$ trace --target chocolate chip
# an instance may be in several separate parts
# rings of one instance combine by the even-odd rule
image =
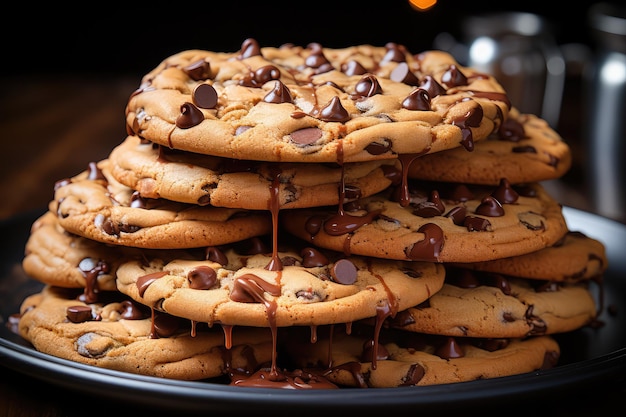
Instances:
[[[204,83],[198,85],[193,91],[192,95],[194,103],[200,108],[211,109],[215,107],[218,100],[218,96],[216,91],[213,86]]]
[[[91,343],[95,340],[105,338],[97,333],[90,332],[82,335],[77,339],[75,344],[77,352],[82,356],[90,358],[98,358],[104,356],[108,350],[114,347],[111,339],[107,337],[110,341],[107,343]]]
[[[185,102],[181,107],[181,114],[177,117],[176,122],[176,126],[182,129],[185,129],[193,127],[201,123],[204,119],[204,114],[193,103]]]
[[[154,331],[158,337],[169,337],[176,333],[177,330],[181,327],[180,318],[165,313],[159,312],[155,312],[155,316],[153,321]]]
[[[396,44],[392,42],[390,42],[385,45],[387,49],[387,51],[381,61],[382,63],[389,62],[405,62],[406,58],[404,52],[400,46],[400,45]]]
[[[412,386],[417,384],[424,376],[426,372],[422,365],[418,364],[412,364],[406,374],[401,385],[399,386]]]
[[[138,290],[139,296],[142,297],[147,289],[153,282],[169,273],[166,271],[159,271],[153,273],[147,274],[139,277],[136,282],[136,286]]]
[[[90,162],[88,165],[88,179],[91,180],[102,180],[106,181],[106,179],[101,169],[98,167],[96,162]]]
[[[401,62],[392,70],[390,74],[390,78],[392,81],[401,82],[410,85],[415,86],[419,86],[419,80],[417,76],[412,72],[406,62]]]
[[[347,111],[343,106],[340,101],[339,97],[335,96],[320,110],[319,115],[319,119],[329,122],[345,122],[350,120],[350,116]]]
[[[491,196],[485,196],[481,201],[475,211],[478,214],[491,217],[500,217],[504,215],[504,210],[502,206],[498,200]]]
[[[280,78],[281,74],[280,70],[274,65],[267,65],[257,69],[254,73],[254,79],[257,85],[262,85],[269,81],[276,80]]]
[[[340,259],[333,265],[330,272],[334,282],[346,285],[350,285],[356,283],[357,275],[357,269],[355,265],[350,261],[346,259]]]
[[[470,216],[466,216],[463,222],[463,226],[465,226],[468,231],[487,231],[491,230],[491,223],[486,219],[478,217]]]
[[[514,203],[519,199],[519,195],[512,187],[510,183],[506,178],[502,178],[497,189],[490,194],[495,198],[502,204],[510,204]]]
[[[342,65],[341,70],[343,72],[347,75],[349,76],[356,75],[362,75],[366,73],[367,71],[358,61],[354,60],[350,60],[350,61]]]
[[[212,268],[208,266],[203,265],[195,268],[188,272],[187,279],[189,283],[190,288],[195,289],[202,290],[206,290],[210,289],[214,287],[218,281],[216,271]]]
[[[121,309],[120,314],[121,318],[128,320],[139,320],[143,319],[147,317],[144,306],[130,300],[124,300],[121,304]]]
[[[205,259],[210,261],[215,262],[225,267],[228,263],[228,259],[226,255],[217,247],[212,246],[206,248],[205,255]]]
[[[507,118],[504,122],[502,122],[498,130],[498,136],[500,140],[507,140],[513,142],[518,142],[526,137],[523,125],[515,119],[511,118]]]
[[[442,76],[442,83],[448,87],[448,88],[467,85],[468,83],[467,77],[462,73],[456,65],[452,64],[444,73]]]
[[[375,362],[378,360],[385,360],[389,358],[390,354],[384,345],[377,343],[372,339],[364,341],[363,348],[361,355],[361,362]],[[373,351],[376,346],[376,352]],[[374,353],[377,355],[374,358]]]
[[[366,75],[359,80],[355,86],[355,94],[360,97],[371,97],[378,94],[382,94],[383,90],[375,76],[371,75]]]
[[[297,130],[293,132],[289,135],[292,142],[293,142],[299,145],[309,145],[319,140],[322,136],[322,132],[319,128],[315,127],[310,127]]]
[[[376,142],[372,142],[366,146],[365,150],[370,154],[373,155],[380,155],[390,151],[392,147],[392,143],[386,140],[385,139],[384,143]]]
[[[430,98],[433,98],[437,96],[446,94],[446,89],[439,84],[432,76],[426,75],[422,80],[419,87],[425,89],[428,93]]]
[[[458,343],[454,337],[447,337],[446,342],[436,349],[435,354],[443,359],[460,358],[465,356],[464,350]]]
[[[454,224],[458,226],[464,225],[463,224],[464,220],[466,216],[466,207],[462,206],[458,206],[453,208],[444,216],[450,218],[451,218]]]
[[[247,38],[242,44],[240,51],[239,58],[242,59],[248,58],[254,56],[261,56],[261,51],[260,46],[256,40],[252,38]]]
[[[183,67],[183,70],[189,77],[195,81],[199,81],[209,79],[211,75],[211,69],[210,64],[202,59],[201,59]]]
[[[402,102],[402,107],[408,110],[423,111],[427,111],[431,110],[430,103],[431,105],[431,100],[427,90],[421,88],[417,88],[410,93]]]
[[[318,250],[311,247],[307,247],[301,250],[302,264],[303,266],[308,268],[315,267],[320,267],[328,264],[329,262],[328,258],[322,253]]]
[[[93,320],[92,310],[89,306],[83,305],[76,305],[67,307],[66,311],[66,315],[67,319],[73,323],[80,323]]]
[[[293,101],[289,88],[280,81],[276,80],[273,88],[263,99],[264,102],[271,103],[279,104],[284,103],[292,103]]]

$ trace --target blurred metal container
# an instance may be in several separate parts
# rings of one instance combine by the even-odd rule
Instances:
[[[626,222],[626,132],[625,128],[626,120],[626,6],[607,3],[599,3],[592,6],[588,11],[589,24],[596,43],[594,63],[589,80],[590,91],[589,122],[586,136],[589,161],[590,191],[593,198],[592,205],[595,211],[602,215]]]

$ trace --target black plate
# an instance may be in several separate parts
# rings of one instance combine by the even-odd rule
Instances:
[[[507,377],[444,385],[382,389],[290,390],[233,387],[210,383],[160,379],[93,367],[61,359],[38,352],[4,325],[0,327],[0,363],[21,373],[61,387],[89,395],[179,412],[209,412],[213,415],[220,414],[252,413],[256,410],[279,413],[288,409],[301,415],[325,412],[380,413],[384,414],[412,410],[412,414],[433,411],[441,412],[455,410],[467,412],[480,406],[520,401],[527,404],[547,395],[555,396],[574,392],[575,389],[603,384],[621,383],[626,372],[626,321],[623,310],[626,305],[626,257],[622,246],[626,240],[626,225],[565,206],[564,211],[570,230],[580,231],[603,242],[607,248],[609,267],[604,283],[604,308],[600,319],[605,325],[597,329],[585,328],[556,337],[561,345],[562,353],[560,365],[553,369]],[[32,222],[40,213],[31,213],[0,223],[1,248],[4,255],[0,264],[0,317],[6,322],[9,316],[17,312],[24,297],[38,291],[43,285],[27,277],[21,268],[24,247]],[[599,287],[594,285],[596,295]]]

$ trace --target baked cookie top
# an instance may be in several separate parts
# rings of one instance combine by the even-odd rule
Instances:
[[[150,310],[117,292],[112,292],[98,303],[85,303],[76,299],[77,291],[47,286],[41,292],[29,296],[22,302],[18,327],[21,336],[32,344],[37,351],[76,362],[130,373],[182,380],[201,380],[225,375],[233,369],[246,370],[253,373],[262,364],[271,361],[273,350],[272,336],[268,329],[255,328],[237,329],[227,336],[222,329],[197,326],[192,334],[190,321],[159,312],[152,319]]]
[[[229,53],[199,50],[182,51],[165,59],[155,68],[143,77],[141,85],[129,98],[125,111],[128,133],[172,148],[235,159],[292,162],[352,162],[394,158],[401,154],[427,154],[461,146],[467,150],[496,130],[508,114],[510,103],[503,88],[492,76],[458,64],[452,56],[443,51],[427,51],[414,55],[401,45],[389,43],[383,47],[364,45],[333,49],[314,43],[304,47],[289,44],[278,47],[261,47],[255,39],[246,39],[239,51]]]
[[[573,283],[601,277],[608,267],[608,260],[605,247],[603,243],[578,231],[568,231],[565,236],[553,245],[532,253],[489,261],[464,264],[457,264],[457,266],[478,271],[483,271],[530,279],[544,280]]]
[[[557,132],[552,129],[546,121],[532,114],[523,114],[513,107],[507,119],[500,125],[498,130],[486,139],[476,143],[473,152],[467,152],[460,148],[435,153],[416,158],[408,169],[408,176],[412,178],[435,181],[458,182],[492,185],[497,185],[502,177],[515,184],[519,183],[536,182],[560,178],[571,168],[572,156],[568,145]]]
[[[236,160],[175,150],[142,140],[135,136],[129,136],[109,154],[111,174],[121,183],[137,191],[144,198],[160,198],[193,204],[267,211],[273,197],[278,199],[277,205],[282,209],[310,207],[323,205],[338,204],[341,186],[345,189],[344,197],[349,201],[381,191],[391,185],[393,177],[397,176],[400,168],[397,160],[378,160],[359,163],[332,164],[278,163]]]
[[[499,274],[468,270],[446,266],[446,282],[441,290],[423,303],[403,311],[388,321],[390,325],[404,330],[432,334],[463,337],[498,338],[523,338],[531,336],[569,332],[590,324],[597,316],[598,307],[586,283],[577,283],[573,284],[508,277]]]
[[[162,199],[151,199],[140,197],[130,188],[118,182],[110,173],[110,162],[106,158],[97,164],[90,164],[89,169],[68,180],[64,180],[56,182],[54,199],[49,203],[49,210],[57,214],[60,225],[69,232],[100,242],[118,245],[152,249],[182,249],[224,244],[268,233],[272,231],[272,220],[269,211],[255,211],[188,204]]]
[[[553,245],[568,232],[560,204],[549,195],[538,182],[515,187],[503,179],[499,186],[482,186],[466,184],[409,182],[409,196],[406,203],[401,203],[393,187],[383,192],[345,205],[321,208],[289,210],[282,213],[281,224],[286,231],[317,246],[351,254],[403,260],[415,260],[443,262],[478,262],[529,253]]]
[[[371,335],[371,331],[360,332],[355,328],[349,335],[341,329],[334,331],[331,344],[327,335],[320,334],[316,343],[307,343],[305,337],[288,337],[288,349],[300,352],[292,358],[297,367],[325,369],[324,376],[341,387],[386,388],[405,386],[422,386],[462,382],[520,374],[553,367],[558,363],[560,352],[559,344],[550,336],[539,336],[522,339],[502,339],[460,338],[421,334],[413,332],[382,328],[377,343]],[[301,330],[297,328],[288,328],[287,332]]]
[[[147,259],[143,261],[132,261],[122,264],[117,270],[117,287],[121,292],[154,309],[192,320],[212,324],[271,327],[299,325],[306,326],[349,322],[383,314],[392,314],[424,301],[440,289],[444,280],[444,267],[432,262],[409,262],[341,256],[335,253],[304,246],[282,247],[275,255],[261,239],[254,238],[247,242],[210,249],[205,260],[175,260],[168,262],[158,259]]]

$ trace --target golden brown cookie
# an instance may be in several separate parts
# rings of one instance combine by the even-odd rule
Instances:
[[[414,160],[408,169],[408,177],[422,180],[497,185],[502,178],[506,178],[513,184],[545,181],[560,178],[570,169],[572,161],[570,148],[557,132],[552,129],[545,120],[531,114],[521,114],[517,109],[512,108],[506,121],[500,125],[499,129],[486,139],[476,143],[474,150],[470,152],[458,148],[423,156]]]
[[[137,196],[132,189],[117,182],[110,174],[108,159],[99,162],[97,167],[92,164],[90,169],[69,180],[56,183],[54,200],[50,201],[49,210],[57,214],[60,225],[69,232],[100,242],[118,245],[154,249],[169,249],[190,248],[224,244],[272,232],[272,220],[268,211],[256,211],[185,204],[162,199],[148,199]]]
[[[390,189],[378,194],[338,207],[290,210],[282,213],[281,223],[285,230],[317,246],[351,254],[403,260],[421,260],[441,262],[479,262],[529,253],[554,244],[567,233],[567,226],[559,203],[550,196],[539,183],[515,187],[503,180],[499,186],[485,186],[445,183],[426,183],[414,181],[409,187],[409,198],[402,200]]]
[[[113,245],[109,245],[82,237],[68,232],[59,225],[58,218],[54,213],[47,211],[32,224],[31,231],[25,246],[25,255],[22,261],[22,266],[24,270],[30,277],[48,285],[66,288],[84,288],[84,293],[81,297],[87,302],[97,302],[98,293],[102,291],[113,291],[117,290],[115,281],[117,268],[122,262],[132,259],[141,259],[148,254],[152,256],[159,256],[164,259],[191,258],[200,256],[205,253],[200,248],[194,254],[192,250],[153,250]]]
[[[570,231],[552,246],[524,255],[497,259],[490,261],[461,264],[456,266],[476,270],[496,273],[523,278],[572,283],[601,277],[608,267],[608,261],[604,244],[577,231]]]
[[[25,247],[25,255],[21,263],[25,272],[31,277],[46,284],[69,288],[88,288],[88,294],[98,290],[109,291],[116,291],[115,276],[116,264],[123,254],[122,248],[104,245],[97,242],[68,233],[59,226],[56,215],[48,210],[31,225],[31,231]]]
[[[254,372],[261,365],[271,360],[273,350],[271,333],[267,329],[237,328],[227,337],[219,326],[213,329],[196,327],[193,334],[188,320],[183,319],[157,312],[153,320],[150,311],[115,292],[108,294],[110,300],[87,304],[76,299],[77,291],[47,286],[42,291],[26,298],[21,305],[19,325],[19,333],[40,352],[76,362],[131,373],[183,380],[199,380],[226,375],[232,368]]]
[[[342,328],[334,331],[331,341],[319,331],[320,335],[314,344],[302,336],[288,338],[290,350],[300,352],[292,358],[296,365],[304,368],[325,369],[324,376],[341,387],[384,388],[407,386],[421,386],[462,382],[515,375],[542,369],[549,369],[557,364],[560,354],[559,344],[549,336],[540,336],[521,339],[493,339],[459,338],[428,335],[382,328],[377,342],[368,331],[362,333],[355,330],[348,335]],[[300,329],[285,329],[289,331]]]
[[[109,156],[112,176],[121,183],[137,191],[145,198],[162,198],[185,203],[257,210],[267,210],[275,188],[280,209],[286,209],[338,204],[341,186],[345,188],[345,196],[349,200],[371,195],[388,187],[392,182],[391,178],[399,170],[397,160],[384,160],[343,164],[270,163],[255,161],[236,160],[173,150],[164,146],[142,141],[137,136],[129,136],[125,141],[114,149]]]
[[[183,51],[169,57],[143,77],[141,86],[131,96],[125,109],[128,133],[171,148],[235,159],[289,162],[324,162],[341,163],[395,158],[400,154],[425,154],[460,147],[472,151],[475,141],[482,140],[495,131],[508,114],[510,103],[502,86],[491,76],[460,65],[451,55],[441,51],[428,51],[415,55],[401,45],[389,43],[383,47],[361,45],[338,49],[326,48],[316,42],[304,47],[289,44],[281,47],[262,47],[253,39],[246,39],[239,51],[229,53],[198,50]]]
[[[569,332],[590,324],[596,318],[598,307],[586,282],[570,284],[510,277],[506,277],[500,274],[490,273],[446,266],[446,282],[441,290],[423,303],[401,312],[389,321],[390,325],[405,330],[438,335],[479,337],[484,338],[513,338]]]
[[[340,254],[304,246],[283,247],[274,255],[270,245],[264,245],[256,239],[239,244],[210,249],[207,260],[175,260],[167,263],[160,259],[127,262],[119,267],[117,273],[117,289],[135,300],[157,310],[196,321],[214,324],[270,327],[295,325],[306,326],[350,322],[383,314],[389,315],[420,303],[436,293],[443,285],[444,269],[442,265],[429,262],[410,262],[340,256]]]

